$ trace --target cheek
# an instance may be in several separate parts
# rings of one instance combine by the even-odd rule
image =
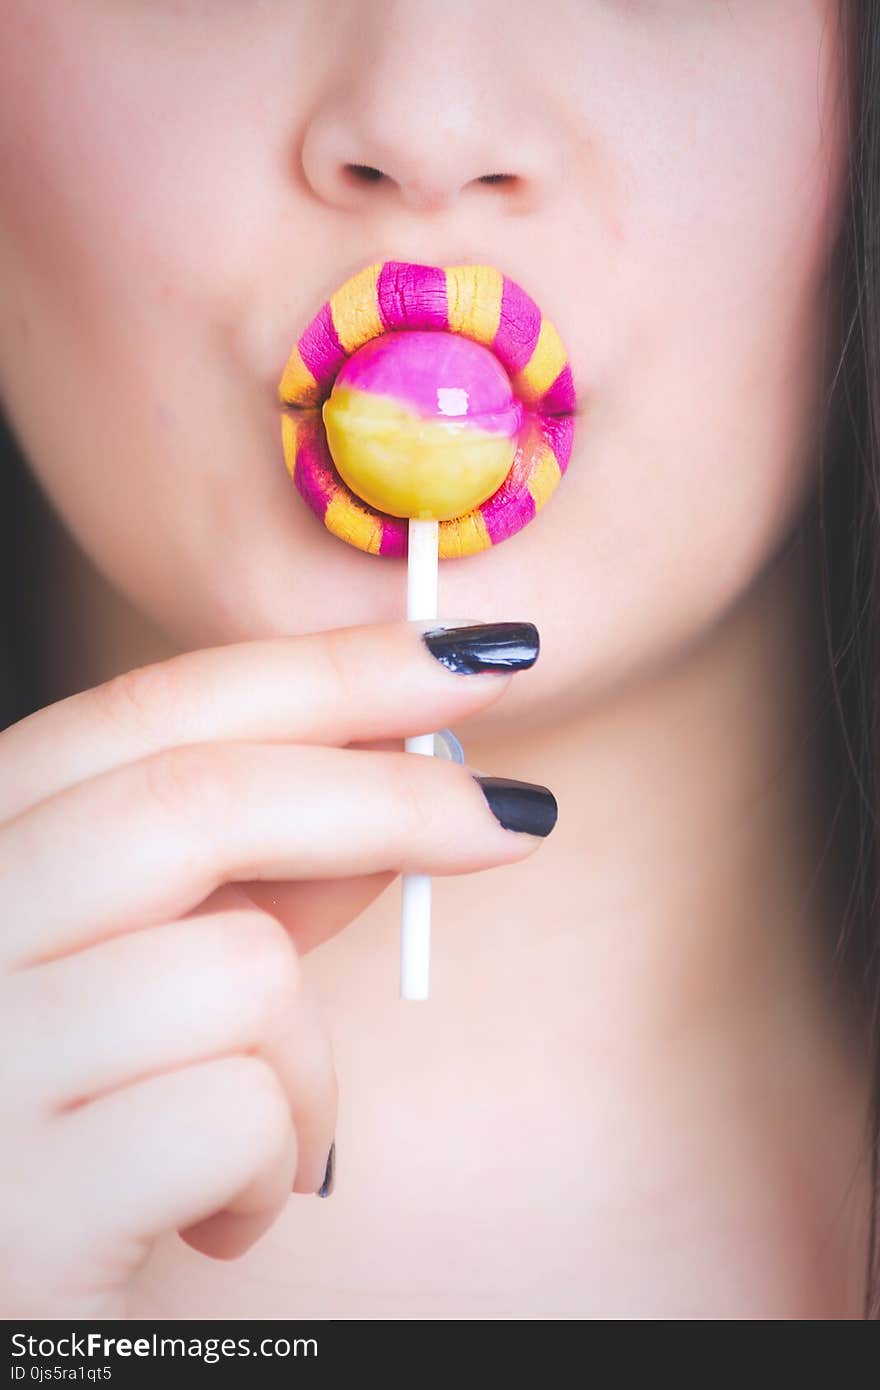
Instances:
[[[253,418],[223,420],[241,385],[240,347],[231,329],[253,297],[254,277],[273,259],[269,241],[277,221],[272,203],[285,189],[277,174],[286,113],[278,103],[270,119],[265,94],[282,53],[255,21],[248,35],[264,56],[236,67],[231,57],[233,35],[218,16],[209,41],[187,30],[186,16],[154,30],[148,6],[114,8],[88,0],[71,7],[52,0],[14,1],[0,7],[0,263],[9,330],[0,334],[0,397],[35,472],[84,548],[119,586],[147,607],[165,602],[161,587],[185,584],[185,561],[214,565],[236,503],[226,497],[235,465],[255,452]],[[170,555],[179,546],[182,571],[157,575],[153,547],[160,538]],[[228,74],[241,70],[232,89]]]
[[[565,274],[555,314],[589,398],[570,466],[557,495],[531,527],[490,553],[442,567],[441,605],[451,615],[532,619],[541,626],[544,657],[529,682],[508,693],[498,719],[523,715],[527,705],[574,704],[666,656],[719,619],[780,542],[811,484],[811,449],[820,392],[825,269],[842,202],[843,140],[832,115],[835,39],[816,0],[745,1],[728,33],[715,14],[696,42],[664,45],[668,63],[656,61],[662,33],[628,25],[602,31],[602,61],[579,76],[559,51],[562,90],[590,92],[584,165],[573,167],[562,207],[545,215],[559,254],[540,264],[532,229],[503,228],[488,242],[499,260],[524,237],[510,271],[539,286]],[[289,54],[256,28],[248,33],[261,52],[229,90],[235,63],[218,30],[211,42],[169,53],[106,5],[61,6],[54,0],[21,1],[0,12],[0,247],[11,331],[0,335],[0,392],[36,471],[83,546],[116,584],[188,644],[380,619],[403,612],[404,573],[329,539],[293,495],[284,471],[275,417],[241,381],[266,354],[258,322],[276,298],[272,277],[315,261],[329,286],[341,278],[338,252],[304,210],[295,241],[278,239],[286,122],[280,93],[296,86],[298,108],[308,105],[304,76],[280,71]],[[310,269],[295,322],[321,297]]]
[[[0,223],[5,233],[62,290],[66,280],[74,296],[73,273],[87,298],[96,290],[130,286],[133,304],[146,297],[145,292],[168,280],[197,294],[216,290],[219,267],[233,273],[260,250],[253,240],[265,227],[265,207],[259,191],[269,187],[268,171],[278,169],[274,136],[283,137],[284,113],[266,97],[284,52],[271,45],[267,15],[248,29],[255,56],[250,63],[235,62],[231,46],[242,36],[223,28],[223,16],[202,33],[184,13],[177,19],[162,5],[113,6],[93,0],[62,7],[53,0],[8,0],[0,14],[0,159],[4,171]]]
[[[610,141],[627,195],[620,203],[619,239],[605,248],[604,276],[591,278],[592,310],[610,324],[594,384],[593,409],[566,484],[574,498],[568,524],[581,517],[589,544],[579,594],[580,630],[589,636],[591,652],[581,651],[583,679],[618,677],[689,641],[725,614],[784,540],[813,486],[826,366],[824,356],[829,261],[845,208],[846,142],[838,47],[828,5],[754,7],[754,25],[730,31],[738,43],[707,48],[694,70],[665,68],[660,79],[638,69],[633,86],[646,97],[624,109]]]
[[[751,13],[761,33],[739,28],[740,48],[706,48],[699,69],[654,73],[631,46],[619,54],[617,92],[628,82],[642,97],[625,105],[611,99],[615,74],[608,50],[609,103],[590,153],[617,171],[614,206],[594,203],[581,228],[584,265],[572,347],[576,365],[589,358],[591,397],[557,507],[548,506],[540,547],[530,527],[520,552],[541,576],[537,608],[513,576],[508,590],[541,626],[543,659],[529,683],[512,690],[497,718],[514,720],[532,698],[560,716],[669,662],[717,627],[785,542],[814,487],[828,363],[825,356],[830,258],[845,212],[847,161],[845,110],[830,5],[756,6]],[[608,231],[598,245],[594,228],[600,210]]]
[[[51,373],[53,400],[82,419],[105,412],[108,400],[127,401],[134,382],[140,397],[161,397],[169,388],[185,400],[202,397],[210,344],[213,374],[222,358],[219,324],[228,324],[251,293],[258,268],[266,262],[283,183],[277,172],[286,131],[284,110],[265,96],[284,51],[271,44],[266,10],[248,29],[255,53],[252,63],[235,63],[232,48],[243,36],[219,13],[208,34],[197,29],[198,6],[177,16],[165,5],[115,5],[93,0],[67,6],[51,0],[9,0],[0,13],[0,222],[4,293],[16,307],[20,333],[34,340],[27,365],[18,363],[18,346],[3,336],[0,386]]]

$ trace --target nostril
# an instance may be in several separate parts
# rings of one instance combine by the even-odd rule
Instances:
[[[346,164],[346,171],[353,177],[360,181],[367,182],[377,182],[385,177],[381,170],[368,166],[357,164]]]

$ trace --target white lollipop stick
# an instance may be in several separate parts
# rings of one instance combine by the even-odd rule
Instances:
[[[402,883],[400,998],[408,1000],[426,1000],[429,996],[431,905],[431,877],[424,874],[405,874]],[[438,606],[438,548],[439,522],[409,519],[408,528],[407,614],[409,620],[437,619]],[[426,733],[405,739],[405,751],[430,756],[434,754],[434,733]]]

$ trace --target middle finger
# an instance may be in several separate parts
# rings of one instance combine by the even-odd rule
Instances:
[[[434,757],[330,748],[223,744],[175,748],[93,778],[39,804],[0,830],[0,911],[8,905],[0,951],[12,969],[86,946],[107,936],[174,919],[193,909],[221,884],[253,879],[319,879],[367,875],[386,870],[432,874],[463,874],[522,860],[536,848],[542,836],[503,829],[467,768]],[[544,790],[511,783],[514,800],[551,807],[553,798]]]

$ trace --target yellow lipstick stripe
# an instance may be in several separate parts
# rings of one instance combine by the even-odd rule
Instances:
[[[447,312],[449,329],[490,347],[497,333],[500,320],[503,288],[503,274],[493,267],[482,265],[466,265],[446,268]]]
[[[475,509],[462,517],[443,522],[439,526],[438,547],[440,559],[458,558],[490,548],[492,544],[484,519],[479,509]]]
[[[384,326],[379,312],[378,283],[383,263],[375,263],[354,275],[330,298],[331,315],[338,339],[346,353],[351,354],[371,339],[384,333]]]
[[[534,501],[536,512],[542,508],[555,489],[562,476],[557,459],[552,449],[546,444],[542,444],[537,447],[535,461],[527,480],[528,489]]]
[[[524,368],[512,378],[514,390],[526,404],[534,404],[545,394],[567,364],[568,357],[557,330],[547,318],[542,318],[538,339],[530,359]]]
[[[371,554],[379,554],[383,529],[382,521],[372,516],[363,508],[353,506],[344,493],[340,491],[333,496],[327,507],[324,519],[326,527],[336,535],[351,544]]]
[[[281,418],[282,426],[282,445],[285,464],[291,477],[294,478],[298,443],[298,430],[297,423],[288,414],[282,414]]]
[[[278,390],[279,399],[284,403],[294,403],[300,406],[311,406],[319,403],[320,395],[318,385],[312,373],[303,360],[297,346],[295,346],[285,366]]]

